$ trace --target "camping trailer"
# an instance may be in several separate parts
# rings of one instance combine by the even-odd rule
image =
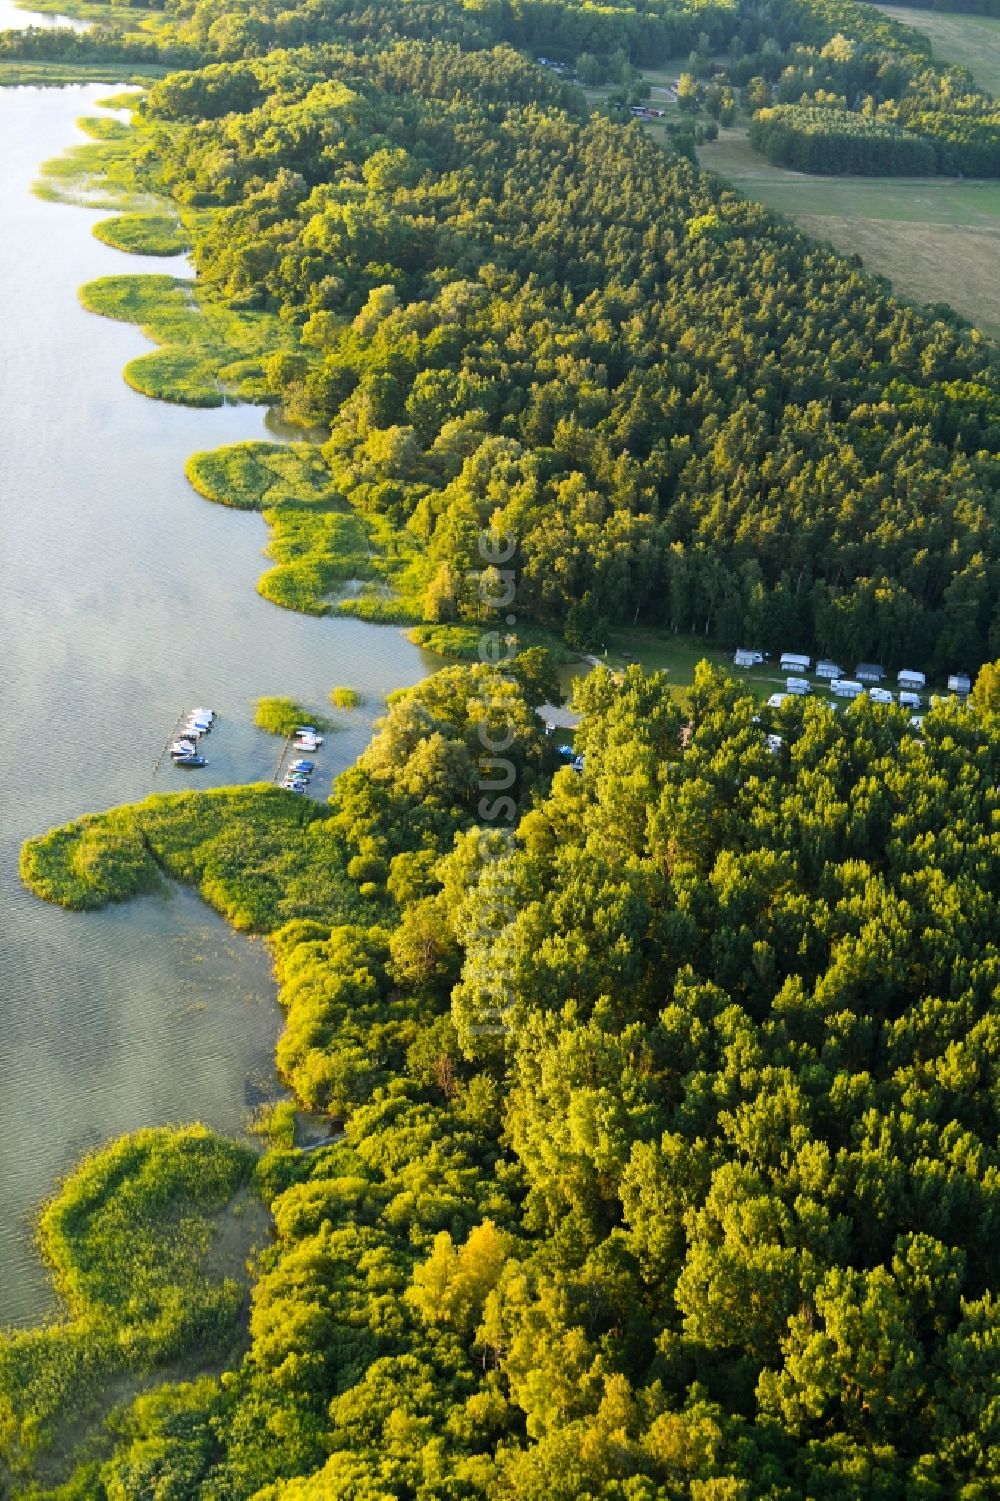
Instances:
[[[831,693],[837,697],[852,700],[860,696],[864,691],[862,683],[858,681],[841,678],[831,683],[830,688]]]
[[[817,662],[815,670],[817,676],[821,678],[833,681],[843,677],[843,669],[837,664],[828,660],[821,660]]]
[[[926,675],[922,672],[909,669],[901,669],[897,675],[897,682],[900,688],[914,691],[924,689],[926,685]]]
[[[790,676],[786,678],[785,689],[788,694],[800,696],[808,695],[811,691],[811,687],[807,679],[794,676]]]
[[[885,676],[885,670],[877,664],[863,662],[857,664],[855,674],[856,678],[863,683],[878,684]]]
[[[922,701],[920,694],[912,691],[904,690],[900,690],[899,695],[899,703],[901,707],[913,709],[920,709]]]
[[[968,675],[960,673],[950,675],[948,679],[948,688],[949,692],[967,696],[971,689],[971,681]]]
[[[759,665],[763,662],[763,653],[757,650],[743,649],[737,649],[734,655],[734,665],[738,667],[751,667]]]
[[[790,653],[783,653],[780,658],[780,670],[784,672],[801,673],[810,671],[812,657]]]

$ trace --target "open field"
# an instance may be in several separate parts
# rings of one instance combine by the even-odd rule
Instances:
[[[977,82],[991,93],[1000,97],[1000,19],[969,14],[951,13],[881,4],[874,7],[887,16],[922,32],[931,40],[935,61],[954,62],[967,68]]]
[[[1000,182],[938,178],[920,179],[809,176],[773,166],[751,149],[743,129],[721,131],[719,141],[705,146],[698,153],[702,165],[726,178],[748,196],[793,219],[811,235],[845,254],[860,253],[867,270],[889,277],[898,295],[918,303],[945,302],[990,334],[1000,338],[1000,286],[995,273],[1000,250]]]

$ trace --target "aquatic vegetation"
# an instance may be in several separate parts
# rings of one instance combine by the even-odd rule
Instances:
[[[184,253],[190,249],[191,241],[176,215],[150,212],[124,214],[100,221],[93,226],[92,232],[98,239],[114,248],[130,253],[154,256],[170,256]]]
[[[364,700],[363,695],[356,689],[346,686],[337,686],[330,690],[330,699],[334,706],[341,709],[353,709],[363,704]]]
[[[290,736],[299,725],[310,724],[320,731],[328,731],[333,727],[328,720],[319,717],[310,709],[288,697],[262,697],[256,701],[255,722],[258,728],[277,736]]]
[[[21,874],[26,886],[42,899],[77,910],[91,909],[146,893],[163,874],[196,888],[205,900],[239,929],[267,933],[290,919],[305,916],[350,922],[372,910],[345,875],[349,853],[331,821],[331,810],[265,783],[250,786],[154,796],[108,813],[92,815],[27,842],[21,853]]]
[[[28,1469],[38,1453],[58,1442],[63,1424],[101,1408],[109,1379],[124,1371],[146,1374],[191,1352],[199,1364],[233,1354],[240,1337],[246,1285],[212,1264],[214,1243],[223,1210],[250,1181],[256,1156],[247,1148],[194,1125],[178,1129],[148,1129],[120,1139],[87,1157],[66,1180],[39,1218],[39,1243],[64,1309],[60,1317],[44,1327],[0,1336],[0,1451],[14,1473]]]
[[[320,505],[334,502],[338,497],[331,475],[316,446],[308,443],[279,444],[260,441],[248,441],[194,454],[188,460],[185,471],[190,483],[203,497],[221,504],[246,509],[273,509],[285,504],[313,503]]]
[[[382,621],[408,621],[420,612],[419,600],[413,599],[410,575],[417,562],[416,543],[379,517],[362,516],[343,499],[318,446],[307,443],[280,444],[246,442],[192,455],[186,466],[187,477],[199,494],[218,503],[239,508],[261,510],[272,533],[265,553],[276,565],[259,579],[258,591],[275,605],[311,614],[346,613]]]
[[[272,315],[229,309],[202,294],[193,282],[166,275],[140,275],[107,276],[86,284],[79,293],[82,304],[92,313],[137,324],[145,335],[163,347],[129,362],[124,373],[127,383],[143,395],[192,406],[218,406],[233,398],[262,401],[274,398],[263,366],[268,355],[294,343],[294,335]]]

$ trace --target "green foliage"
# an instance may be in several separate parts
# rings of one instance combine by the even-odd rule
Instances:
[[[286,697],[262,697],[256,702],[255,721],[257,727],[271,734],[286,737],[292,735],[297,727],[308,724],[320,730],[327,731],[332,727],[328,721],[318,718],[313,712],[296,701]]]
[[[127,275],[104,277],[81,288],[80,298],[87,311],[137,324],[148,338],[164,347],[131,361],[124,370],[127,382],[143,395],[194,406],[221,406],[229,395],[265,401],[271,395],[264,372],[263,359],[276,348],[288,348],[293,338],[274,318],[262,313],[240,312],[220,307],[203,298],[189,282],[162,275]]]
[[[190,249],[190,240],[177,218],[167,214],[151,213],[136,213],[119,215],[95,224],[92,231],[97,238],[114,248],[130,253],[154,256],[170,256],[184,253]]]
[[[346,852],[323,809],[272,786],[258,785],[193,794],[159,795],[111,813],[91,816],[25,844],[20,866],[25,884],[41,898],[80,910],[128,898],[150,889],[160,872],[198,888],[204,898],[238,928],[269,933],[292,918],[308,916],[343,922],[368,910],[346,878]]]
[[[146,1130],[118,1140],[87,1158],[69,1177],[40,1216],[39,1241],[64,1306],[61,1318],[39,1329],[0,1336],[0,1433],[6,1462],[17,1472],[27,1468],[37,1453],[52,1445],[67,1420],[98,1409],[111,1378],[124,1371],[147,1372],[194,1349],[201,1361],[228,1352],[239,1334],[244,1287],[212,1266],[213,1245],[219,1214],[249,1177],[253,1159],[250,1151],[196,1126],[173,1130]]]
[[[340,709],[351,709],[361,706],[364,701],[363,695],[357,690],[348,686],[337,686],[330,690],[330,699],[334,706]]]
[[[827,107],[783,105],[759,110],[750,123],[750,143],[773,163],[807,172],[831,174],[846,173],[874,175],[932,175],[938,163],[932,145],[883,120]]]
[[[246,442],[209,452],[198,452],[189,459],[185,471],[193,487],[207,499],[242,509],[261,509],[272,534],[266,552],[276,563],[258,582],[259,593],[280,606],[318,615],[335,611],[371,618],[407,618],[407,606],[398,598],[415,550],[380,519],[362,517],[342,500],[317,447],[306,443],[283,445],[260,442]]]
[[[217,905],[230,851],[247,883],[267,880],[273,893],[258,925],[270,933],[286,1024],[278,1064],[299,1102],[332,1118],[333,1140],[298,1153],[288,1104],[254,1178],[272,1205],[276,1238],[254,1285],[249,1352],[218,1388],[167,1389],[129,1411],[99,1467],[100,1485],[124,1497],[139,1474],[197,1476],[197,1494],[243,1497],[349,1494],[412,1497],[433,1473],[435,1494],[528,1496],[905,1495],[928,1481],[942,1493],[990,1489],[998,1172],[992,997],[996,977],[991,819],[1000,764],[1000,737],[988,670],[972,707],[936,700],[915,735],[903,710],[860,701],[841,712],[801,699],[768,711],[740,685],[701,664],[683,718],[660,675],[598,669],[575,688],[584,771],[553,770],[532,708],[552,665],[530,650],[504,671],[452,666],[396,698],[359,765],[339,779],[330,811],[293,825],[287,799],[266,788],[159,800],[114,815],[134,822],[163,866],[200,883]],[[480,810],[478,755],[509,723],[515,817],[505,823]],[[367,912],[342,894],[354,883],[378,896]],[[83,1371],[97,1347],[84,1341],[72,1357]],[[331,901],[331,848],[344,874]]]

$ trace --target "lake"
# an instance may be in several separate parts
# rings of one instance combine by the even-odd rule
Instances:
[[[92,238],[95,210],[42,202],[29,191],[40,162],[81,138],[74,125],[110,87],[0,89],[0,330],[0,766],[0,1197],[0,1323],[34,1320],[50,1306],[47,1280],[32,1248],[32,1221],[39,1202],[84,1151],[119,1133],[145,1125],[199,1119],[221,1130],[239,1131],[254,1103],[276,1089],[271,1057],[281,1020],[264,945],[234,934],[189,893],[178,891],[85,917],[38,903],[21,888],[16,871],[22,839],[79,814],[175,788],[267,779],[274,770],[280,743],[253,728],[253,702],[260,695],[286,694],[321,708],[331,686],[343,683],[363,690],[367,704],[322,750],[319,795],[364,746],[387,691],[425,676],[429,661],[397,630],[349,620],[320,620],[277,610],[254,593],[267,532],[259,516],[216,507],[197,497],[184,480],[183,463],[192,450],[268,435],[265,410],[244,406],[195,411],[147,400],[125,387],[123,364],[150,346],[134,328],[85,314],[77,300],[78,285],[98,275],[134,270],[183,272],[183,264],[122,255]],[[205,746],[211,765],[199,773],[153,768],[180,708],[211,704],[221,719]]]
[[[25,29],[30,27],[40,29],[68,28],[79,31],[89,30],[93,23],[56,14],[49,14],[24,11],[14,4],[14,0],[0,0],[0,31]]]

